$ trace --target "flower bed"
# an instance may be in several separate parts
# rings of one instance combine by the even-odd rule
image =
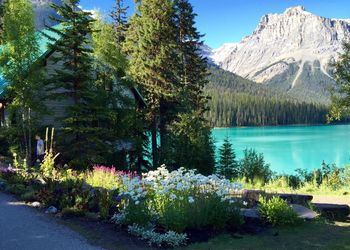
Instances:
[[[98,213],[100,219],[109,220],[125,228],[129,233],[147,241],[151,245],[162,247],[177,247],[193,241],[193,237],[200,235],[205,239],[228,228],[230,229],[239,227],[243,221],[240,210],[241,206],[240,201],[237,197],[242,187],[238,184],[232,183],[228,180],[215,175],[205,176],[198,174],[193,170],[187,170],[183,168],[170,172],[163,166],[158,169],[139,176],[135,173],[117,171],[116,169],[102,166],[95,166],[92,171],[84,173],[77,173],[71,170],[59,170],[53,169],[45,174],[34,170],[13,172],[6,169],[0,174],[7,183],[7,191],[14,193],[23,199],[30,202],[37,201],[44,207],[54,206],[66,217],[77,215],[81,216],[89,212]]]
[[[173,172],[169,172],[164,165],[155,171],[151,171],[141,177],[136,177],[122,176],[122,183],[120,191],[121,209],[120,213],[115,215],[113,219],[117,224],[129,226],[129,231],[143,238],[147,238],[150,244],[166,246],[177,246],[185,243],[186,233],[191,230],[222,230],[229,226],[230,227],[239,226],[242,222],[240,211],[240,204],[234,195],[241,189],[241,185],[232,183],[228,180],[212,175],[207,177],[196,173],[193,169],[188,171],[182,168]]]

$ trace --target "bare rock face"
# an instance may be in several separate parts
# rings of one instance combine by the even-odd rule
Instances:
[[[45,25],[52,26],[56,24],[58,24],[57,23],[49,18],[49,16],[51,16],[58,17],[56,12],[49,6],[53,3],[59,5],[62,3],[62,0],[31,0],[33,4],[33,7],[35,11],[36,15],[36,28],[39,30],[44,29]]]
[[[218,49],[212,51],[212,60],[218,65],[224,69],[259,83],[265,83],[276,84],[280,83],[287,84],[286,89],[289,90],[300,84],[305,84],[305,82],[316,85],[325,85],[332,80],[330,75],[331,70],[329,63],[337,58],[338,54],[342,51],[342,41],[350,37],[350,20],[343,20],[326,18],[318,16],[306,11],[302,6],[288,8],[283,14],[269,14],[262,17],[260,22],[252,35],[245,37],[239,44],[226,44]]]

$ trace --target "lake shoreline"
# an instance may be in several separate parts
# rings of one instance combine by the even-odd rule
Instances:
[[[271,170],[279,174],[294,174],[296,169],[304,169],[310,171],[321,167],[323,161],[327,164],[331,164],[335,163],[338,167],[343,167],[350,163],[350,133],[350,124],[338,124],[334,125],[292,125],[257,127],[216,128],[212,130],[213,137],[216,148],[216,159],[218,159],[218,152],[225,138],[228,137],[236,154],[236,159],[241,160],[244,156],[244,149],[253,149],[263,154],[266,163],[270,164]]]
[[[280,127],[311,127],[336,126],[343,126],[350,125],[350,123],[339,123],[335,124],[297,124],[279,125],[270,125],[252,126],[245,126],[227,127],[211,127],[211,129],[236,129],[253,128],[268,128],[273,127],[271,128]]]

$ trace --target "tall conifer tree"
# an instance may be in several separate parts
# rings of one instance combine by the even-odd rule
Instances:
[[[116,43],[119,49],[122,47],[122,44],[125,40],[125,33],[127,29],[127,11],[129,7],[124,5],[124,0],[115,0],[115,4],[114,9],[111,13],[111,16],[113,20],[113,27],[114,25]]]
[[[4,19],[3,21],[4,15],[4,0],[0,0],[0,44],[4,43],[3,42],[4,36],[3,38],[4,28]]]
[[[137,13],[132,16],[126,36],[124,47],[125,52],[130,56],[130,64],[129,73],[139,84],[145,96],[148,106],[147,118],[150,124],[152,135],[152,154],[154,168],[158,165],[163,155],[167,133],[166,128],[169,122],[167,117],[169,110],[168,103],[176,97],[178,93],[177,79],[175,70],[176,60],[176,44],[175,29],[173,20],[174,14],[173,3],[169,0],[145,0],[137,2]],[[157,132],[159,132],[160,140],[160,148],[158,151],[157,142]]]
[[[239,170],[239,166],[237,161],[236,160],[236,156],[228,137],[226,137],[222,146],[219,151],[220,156],[218,169],[217,170],[218,174],[222,175],[229,179],[233,178],[238,177]]]
[[[52,98],[63,100],[72,101],[72,105],[67,107],[65,116],[63,120],[64,144],[65,145],[64,152],[68,159],[75,159],[74,167],[86,168],[89,164],[93,164],[100,161],[99,155],[105,148],[104,135],[105,131],[99,126],[104,117],[100,117],[100,112],[103,108],[104,103],[98,90],[94,84],[93,65],[91,44],[90,37],[92,33],[92,26],[93,20],[90,12],[83,11],[78,8],[79,0],[67,0],[60,6],[53,4],[52,6],[56,11],[60,17],[59,18],[51,17],[51,19],[60,23],[60,27],[46,27],[52,32],[58,34],[61,38],[47,37],[53,42],[50,47],[56,52],[53,61],[59,66],[55,68],[55,72],[51,75],[50,82],[52,86],[49,90],[52,91]]]
[[[176,27],[178,51],[179,60],[177,65],[178,67],[178,72],[177,74],[180,79],[182,90],[182,100],[187,111],[195,110],[201,112],[198,114],[202,116],[206,109],[207,98],[203,92],[203,89],[207,82],[207,78],[208,74],[207,69],[208,66],[207,59],[201,55],[201,51],[203,44],[201,40],[202,36],[198,31],[195,25],[195,19],[196,15],[193,10],[192,6],[188,0],[174,0],[175,18],[174,18]]]
[[[179,82],[179,96],[174,104],[176,116],[171,127],[172,131],[170,152],[168,153],[169,159],[176,166],[183,166],[189,168],[196,168],[200,172],[204,174],[211,174],[215,166],[214,145],[211,136],[211,132],[206,120],[204,118],[204,114],[207,109],[207,97],[203,94],[203,89],[207,81],[207,60],[201,56],[202,36],[195,26],[195,15],[192,5],[186,0],[174,0],[174,24],[176,28],[176,37],[177,65],[176,72]]]

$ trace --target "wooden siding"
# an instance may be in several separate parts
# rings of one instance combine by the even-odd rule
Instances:
[[[51,99],[45,100],[44,104],[48,110],[48,114],[44,115],[41,122],[43,126],[48,126],[52,127],[59,128],[63,125],[62,121],[65,116],[67,107],[73,104],[73,100],[69,98],[64,98],[66,99],[59,100],[55,100]],[[54,58],[52,57],[58,56],[56,51],[55,53],[50,53],[48,59],[47,57],[45,63],[46,71],[47,75],[48,73],[48,78],[55,73],[55,69],[62,67],[62,63],[58,62],[59,63],[54,63],[52,59]],[[62,90],[57,90],[54,92],[50,92],[53,93],[62,93],[64,92],[63,88]],[[47,88],[51,87],[51,84],[48,84]],[[46,93],[49,94],[51,93]]]

